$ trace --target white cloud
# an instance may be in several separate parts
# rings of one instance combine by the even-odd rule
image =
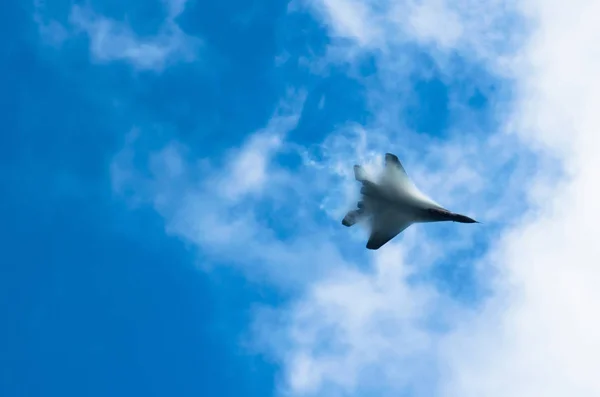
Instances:
[[[271,119],[270,124],[262,131],[252,136],[240,150],[230,153],[227,166],[224,171],[225,183],[221,185],[221,191],[229,200],[238,200],[249,194],[256,193],[264,193],[267,184],[277,180],[270,163],[273,156],[282,146],[282,137],[281,132],[288,130],[297,123],[297,114],[281,118],[277,117]]]
[[[436,0],[413,5],[409,13],[408,20],[417,39],[426,42],[433,42],[438,44],[444,48],[450,48],[456,45],[456,44],[461,37],[463,28],[460,20],[456,13],[448,9],[447,5],[442,0]],[[403,9],[396,12],[402,13]]]
[[[331,18],[331,25],[335,34],[344,37],[349,37],[355,39],[362,45],[371,44],[380,40],[382,33],[378,24],[372,24],[372,22],[376,22],[374,16],[369,8],[363,2],[354,0],[325,0],[323,1],[314,3],[322,5],[324,12],[329,15],[335,15],[335,18]]]
[[[39,33],[43,41],[48,45],[56,47],[60,47],[64,41],[68,38],[68,32],[66,28],[56,21],[48,18],[44,16],[45,6],[45,0],[34,0],[34,10],[33,21],[37,24]]]
[[[500,2],[478,6],[466,0],[445,8],[452,10],[450,39],[432,30],[443,17],[426,2],[417,7],[424,15],[407,39],[421,40],[425,37],[450,50],[476,49],[472,57],[484,59],[491,69],[514,78],[518,88],[511,118],[506,121],[505,128],[543,156],[550,154],[560,165],[534,170],[516,168],[518,183],[527,182],[531,191],[521,191],[514,185],[506,185],[504,209],[496,218],[525,203],[531,208],[519,223],[506,229],[478,266],[495,270],[495,277],[489,281],[495,292],[480,311],[459,310],[449,322],[453,329],[451,333],[405,333],[421,321],[437,314],[432,307],[422,307],[423,297],[413,291],[405,279],[389,277],[389,288],[375,288],[387,276],[378,264],[384,258],[395,258],[395,243],[376,256],[373,271],[351,277],[331,277],[309,288],[303,300],[280,312],[289,339],[277,342],[281,350],[278,355],[287,371],[285,390],[295,395],[311,394],[326,395],[392,394],[402,387],[412,386],[412,395],[479,396],[531,396],[600,395],[600,382],[596,372],[600,369],[600,322],[594,312],[600,304],[600,249],[594,238],[599,216],[600,184],[597,177],[600,120],[597,96],[600,84],[594,73],[600,66],[600,53],[593,48],[600,36],[594,16],[600,14],[600,3],[583,0],[574,3],[529,1],[522,5],[532,24],[531,34],[511,59],[506,57],[508,43],[501,43],[502,32],[510,27],[495,24],[507,17]],[[325,16],[333,33],[355,39],[358,46],[382,46],[377,28],[373,36],[362,32],[371,20],[378,25],[387,18],[388,2],[362,2],[355,11],[333,7],[325,0],[316,6]],[[489,185],[503,183],[486,164],[506,155],[506,151],[482,150],[486,145],[476,140],[474,153],[451,144],[436,153],[446,159],[467,155],[470,161],[464,164],[478,164],[481,168],[462,168],[467,181],[478,180],[478,189],[490,189]],[[432,258],[407,256],[392,262],[397,272],[411,264],[425,266]],[[406,33],[402,27],[387,27],[383,34],[387,41]],[[453,304],[451,299],[434,300],[437,309],[443,311]],[[502,133],[491,139],[496,145],[510,138]],[[350,16],[360,14],[361,24],[352,24]],[[493,207],[503,201],[490,198],[485,204]],[[432,178],[430,189],[445,178]],[[405,250],[410,251],[412,241],[404,239]],[[383,325],[376,319],[381,315],[390,320]],[[448,154],[447,147],[457,150],[458,156]],[[420,359],[430,364],[425,370],[420,365]],[[524,172],[530,172],[529,178],[522,178]],[[420,245],[429,248],[431,240]],[[463,189],[456,197],[465,197]],[[375,5],[383,11],[376,14]]]
[[[349,47],[345,41],[335,42],[329,52],[330,60],[345,60],[352,59],[362,51],[370,51],[402,62],[405,58],[402,45],[418,43],[428,46],[429,53],[435,58],[439,65],[448,63],[448,56],[457,52],[471,59],[490,61],[488,66],[496,68],[496,72],[500,72],[510,65],[512,51],[522,36],[521,27],[516,24],[511,24],[512,31],[506,31],[505,27],[517,14],[516,3],[512,0],[494,0],[483,2],[476,0],[463,0],[456,2],[445,0],[312,0],[301,3],[310,9],[325,22],[332,37],[353,41],[355,45]],[[298,3],[293,3],[292,11],[299,8]],[[335,46],[340,46],[342,50],[336,50]]]
[[[176,20],[185,10],[186,0],[171,0],[165,1],[166,14],[165,19],[158,33],[152,36],[140,36],[125,22],[111,19],[97,13],[89,6],[72,5],[68,18],[68,24],[62,24],[57,21],[46,16],[48,12],[45,3],[41,0],[36,0],[34,18],[39,27],[41,37],[48,43],[58,47],[67,39],[79,33],[83,33],[88,36],[90,43],[90,51],[93,61],[100,63],[105,63],[115,61],[124,61],[130,64],[136,69],[141,71],[148,70],[159,72],[171,63],[181,61],[189,62],[196,59],[201,42],[198,38],[190,36],[183,32]]]
[[[167,19],[158,35],[147,38],[143,38],[136,35],[127,24],[104,17],[95,13],[91,9],[74,5],[69,18],[70,22],[77,30],[85,32],[89,36],[90,42],[90,50],[93,58],[100,63],[118,60],[127,61],[139,70],[148,70],[161,71],[167,63],[176,60],[190,61],[194,59],[199,42],[198,40],[185,34],[178,25],[174,22],[174,18],[183,11],[184,3],[179,1],[169,7]]]
[[[129,200],[133,205],[150,204],[166,218],[166,232],[180,237],[200,250],[202,259],[198,265],[205,269],[210,268],[214,262],[236,266],[251,279],[266,281],[289,290],[297,288],[306,282],[327,273],[333,268],[345,263],[335,246],[327,239],[314,239],[314,220],[303,213],[303,203],[312,199],[312,191],[303,192],[305,180],[294,175],[273,161],[273,157],[284,152],[283,141],[289,131],[295,128],[304,98],[304,93],[290,93],[290,98],[282,102],[265,127],[249,135],[239,148],[232,148],[219,157],[198,161],[189,158],[186,148],[177,142],[166,143],[160,151],[148,151],[144,141],[154,137],[135,132],[130,135],[121,151],[116,154],[111,166],[111,178],[115,193]],[[273,219],[285,219],[284,226],[287,230],[301,231],[288,237],[280,235],[280,229],[272,226]]]
[[[356,236],[353,246],[343,248],[354,260],[348,264],[340,264],[341,269],[311,285],[307,285],[305,295],[299,300],[267,317],[259,316],[255,332],[264,349],[279,359],[285,369],[285,376],[281,386],[285,395],[350,395],[399,393],[408,388],[418,395],[430,395],[435,392],[440,350],[444,334],[437,329],[453,326],[457,318],[468,318],[465,309],[427,283],[416,281],[426,268],[449,257],[457,258],[455,266],[461,266],[459,253],[463,250],[470,250],[474,243],[474,237],[482,229],[451,225],[450,235],[439,235],[432,226],[414,226],[373,255],[364,252],[365,234],[359,229],[344,229],[344,233]],[[493,225],[509,208],[502,202],[520,190],[520,186],[503,186],[484,183],[486,173],[498,173],[507,160],[508,145],[500,147],[490,142],[477,140],[468,143],[451,141],[432,149],[422,149],[403,161],[409,173],[418,185],[434,197],[446,197],[444,205],[452,209],[461,208]],[[306,161],[326,176],[329,188],[319,193],[326,196],[325,207],[337,226],[344,212],[354,205],[357,187],[352,175],[352,166],[356,161],[365,165],[375,175],[381,167],[383,153],[388,150],[399,154],[403,151],[398,144],[373,131],[367,132],[360,130],[350,133],[345,131],[332,135],[325,143],[323,160]],[[276,326],[284,334],[271,343],[268,337]],[[488,212],[488,206],[505,208],[498,213]],[[373,269],[358,271],[367,263]],[[499,155],[494,161],[484,161],[493,157],[493,152]],[[350,244],[346,236],[339,244]],[[488,233],[495,228],[487,226]]]
[[[410,269],[401,265],[406,254],[399,245],[394,245],[384,253],[375,256],[373,273],[348,269],[335,273],[329,278],[309,287],[306,298],[294,306],[286,319],[290,325],[288,332],[289,339],[280,353],[288,363],[288,385],[295,394],[319,394],[324,390],[337,390],[343,394],[351,394],[358,390],[400,391],[403,386],[410,384],[413,377],[427,375],[434,339],[428,327],[427,319],[439,298],[435,290],[427,286],[409,285]]]
[[[183,13],[187,4],[188,0],[162,0],[167,4],[165,4],[167,8],[168,12],[167,20],[173,21]]]
[[[597,178],[600,119],[596,110],[600,81],[594,77],[600,66],[600,56],[593,46],[600,35],[593,18],[600,13],[599,5],[591,1],[561,2],[528,0],[521,9],[530,19],[531,35],[515,50],[514,41],[523,27],[516,25],[516,34],[504,39],[514,25],[505,24],[517,10],[511,2],[423,2],[325,1],[310,2],[334,36],[354,41],[349,52],[379,51],[379,85],[369,86],[374,123],[361,129],[347,126],[328,137],[317,155],[300,147],[306,166],[294,173],[273,161],[273,156],[290,147],[283,132],[295,126],[297,111],[277,115],[266,128],[226,155],[222,169],[211,163],[191,164],[181,146],[169,146],[153,157],[153,175],[148,180],[132,171],[132,152],[127,148],[116,158],[113,169],[115,186],[143,193],[165,217],[168,230],[198,247],[203,256],[238,264],[249,277],[265,277],[272,283],[294,289],[298,298],[286,307],[257,313],[254,340],[283,366],[282,392],[294,395],[397,395],[404,389],[416,396],[552,396],[600,394],[597,372],[600,353],[600,322],[593,312],[600,303],[600,250],[594,239],[600,188]],[[406,130],[392,114],[404,105],[401,88],[406,87],[408,73],[415,68],[406,55],[389,50],[405,42],[423,43],[446,72],[457,72],[447,56],[457,51],[472,61],[484,61],[487,69],[514,79],[517,89],[509,118],[502,107],[499,111],[506,121],[499,131],[488,132],[484,138],[455,133],[447,142],[432,141]],[[418,186],[449,207],[485,220],[483,227],[453,226],[440,236],[433,227],[413,227],[375,254],[365,252],[362,230],[339,228],[339,216],[355,197],[356,187],[350,171],[354,162],[367,162],[375,172],[385,150],[398,153]],[[419,277],[421,270],[473,246],[481,230],[486,230],[491,247],[481,258],[456,259],[455,267],[465,261],[479,269],[481,280],[494,294],[476,308],[463,307]],[[285,236],[269,225],[269,218],[283,216],[292,231]],[[539,168],[533,168],[529,160],[515,158],[528,148],[540,154]],[[324,222],[305,208],[316,207],[319,201],[332,220]],[[529,210],[520,220],[509,218],[526,205]],[[507,175],[507,162],[516,160],[516,167]],[[478,129],[466,122],[461,128]]]
[[[536,147],[548,150],[563,163],[568,173],[565,178],[549,176],[539,179],[547,195],[532,197],[534,215],[506,234],[490,259],[505,275],[498,289],[498,296],[490,302],[484,312],[449,339],[447,357],[454,371],[448,378],[447,394],[455,396],[537,395],[552,396],[600,394],[600,381],[597,376],[600,353],[600,322],[594,312],[600,303],[600,291],[597,287],[600,277],[600,250],[594,240],[595,226],[600,219],[597,202],[600,198],[600,186],[595,171],[600,165],[596,152],[599,144],[600,117],[595,109],[600,105],[597,95],[600,85],[593,72],[600,67],[600,55],[592,46],[600,36],[600,31],[592,16],[600,12],[600,4],[593,1],[580,1],[572,3],[530,1],[524,4],[535,23],[535,29],[522,51],[521,69],[517,70],[521,90],[515,113],[515,131]],[[455,351],[462,350],[462,357]]]
[[[294,173],[273,161],[274,155],[294,147],[286,138],[286,133],[296,125],[299,108],[278,110],[264,129],[255,132],[240,147],[225,153],[221,168],[213,162],[197,166],[190,163],[182,147],[168,145],[150,158],[151,177],[146,179],[132,171],[133,151],[129,145],[117,156],[113,165],[114,187],[124,193],[131,189],[151,198],[156,209],[166,218],[167,230],[198,247],[205,265],[213,260],[237,265],[253,280],[265,280],[294,293],[302,293],[302,299],[281,311],[274,311],[272,316],[260,316],[255,327],[259,348],[268,350],[283,363],[286,375],[282,387],[293,394],[374,391],[398,391],[407,386],[430,391],[432,383],[422,384],[423,379],[436,379],[428,372],[437,361],[439,338],[428,323],[433,314],[439,327],[451,324],[450,317],[460,312],[459,308],[431,286],[412,283],[411,278],[418,275],[414,265],[429,266],[473,244],[474,228],[453,227],[453,239],[431,233],[434,229],[415,226],[404,233],[400,241],[393,241],[372,260],[364,250],[365,234],[361,228],[348,229],[340,227],[340,219],[356,197],[357,187],[352,175],[352,164],[360,161],[372,174],[379,171],[385,150],[403,154],[403,162],[419,186],[435,197],[447,197],[443,205],[478,215],[486,221],[498,220],[498,214],[486,214],[489,205],[497,207],[508,196],[518,190],[499,185],[487,185],[482,182],[487,172],[497,173],[516,154],[507,142],[499,143],[493,138],[484,141],[461,138],[432,147],[417,139],[410,148],[422,148],[409,156],[409,147],[388,136],[381,130],[351,126],[331,134],[315,153],[302,148],[294,148],[303,155],[305,166]],[[330,217],[326,222],[317,219],[318,200]],[[465,203],[464,196],[485,195],[491,199]],[[372,271],[357,271],[366,262],[375,266]],[[282,224],[292,236],[278,234]],[[377,385],[371,381],[373,372],[378,374]],[[270,218],[277,222],[278,228],[270,227]]]

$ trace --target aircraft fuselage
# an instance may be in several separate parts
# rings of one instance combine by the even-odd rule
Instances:
[[[449,211],[421,192],[410,179],[397,156],[391,153],[385,153],[385,168],[378,182],[374,182],[361,165],[354,165],[354,175],[356,180],[362,183],[361,192],[361,199],[357,205],[357,209],[350,210],[341,221],[343,225],[349,227],[366,218],[370,219],[370,233],[366,249],[377,250],[397,235],[414,223],[450,221],[464,223],[476,223],[476,221],[466,216]]]
[[[426,197],[422,193],[415,189],[410,190],[386,188],[373,182],[364,182],[360,192],[373,205],[385,206],[413,218],[415,223],[435,222],[450,221],[464,223],[475,223],[476,221],[463,215],[453,213],[445,209]]]

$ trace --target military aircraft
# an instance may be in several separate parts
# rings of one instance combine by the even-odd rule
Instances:
[[[365,248],[372,250],[378,249],[414,223],[451,221],[462,223],[480,223],[469,217],[449,211],[422,193],[409,178],[404,168],[396,155],[387,152],[385,156],[385,167],[378,183],[371,180],[364,169],[359,164],[354,166],[355,179],[362,183],[361,192],[361,199],[357,205],[357,209],[349,211],[342,221],[343,225],[349,227],[365,219],[370,218],[371,232]]]

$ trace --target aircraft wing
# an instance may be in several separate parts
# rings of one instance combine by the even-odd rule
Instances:
[[[389,241],[407,228],[413,223],[411,220],[395,211],[383,209],[379,209],[373,212],[371,219],[371,233],[366,246],[367,249],[376,250],[378,249]]]
[[[380,185],[388,187],[397,192],[403,191],[408,193],[415,197],[417,197],[421,200],[426,202],[435,207],[443,208],[442,206],[420,191],[409,177],[400,161],[396,155],[389,153],[385,153],[385,167],[380,180]]]
[[[384,185],[393,186],[397,188],[411,188],[415,186],[408,176],[402,164],[396,155],[389,153],[385,153],[385,167],[381,179],[380,183]]]

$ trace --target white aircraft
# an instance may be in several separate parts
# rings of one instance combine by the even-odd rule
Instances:
[[[342,221],[343,225],[349,227],[366,218],[371,218],[371,231],[369,239],[366,245],[367,249],[376,250],[414,223],[450,221],[462,223],[480,223],[468,217],[449,211],[422,193],[411,181],[397,156],[388,152],[385,156],[385,168],[378,183],[371,180],[363,168],[359,165],[354,165],[354,172],[356,180],[362,183],[361,193],[362,198],[357,204],[358,209],[349,211]]]

